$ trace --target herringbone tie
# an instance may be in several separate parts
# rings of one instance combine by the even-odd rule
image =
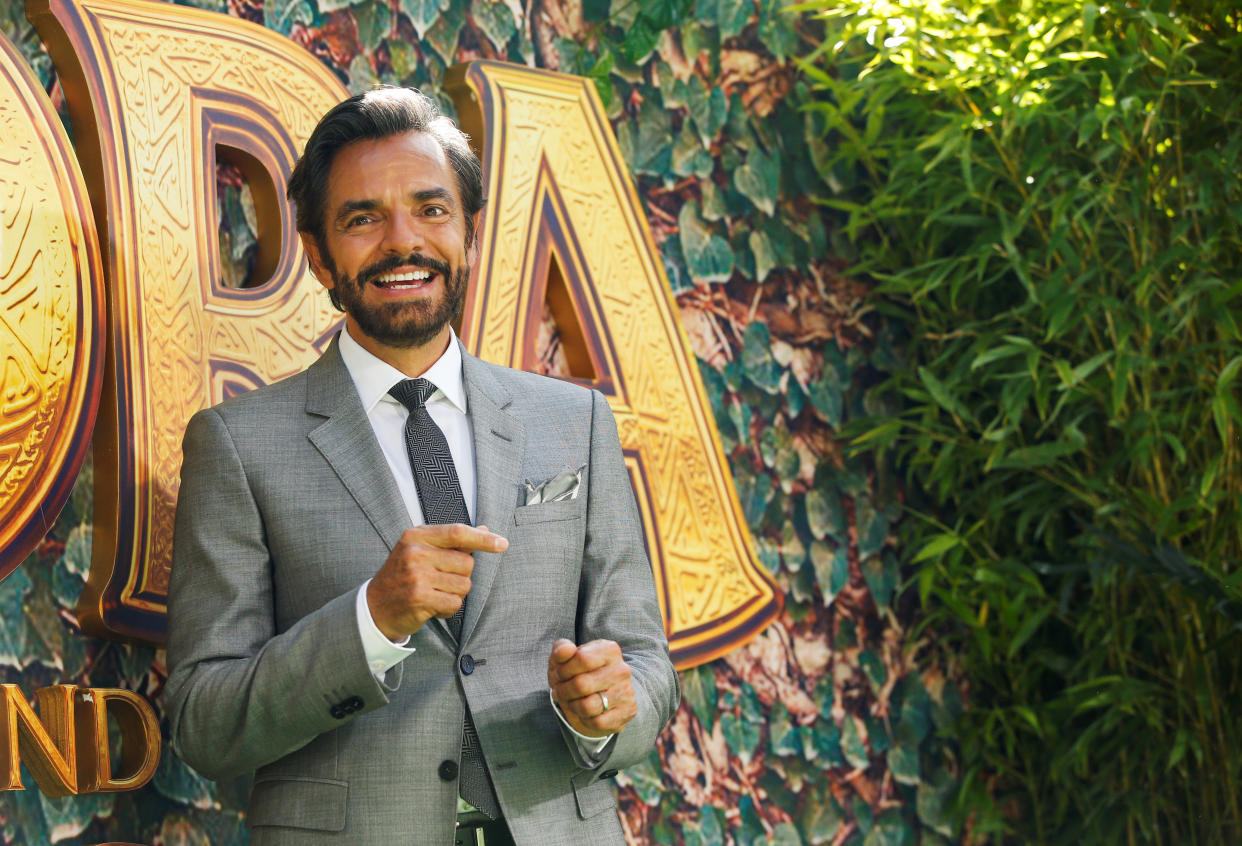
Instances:
[[[426,379],[406,379],[393,386],[388,393],[409,409],[405,430],[407,451],[425,521],[429,524],[470,523],[469,517],[452,457],[443,433],[426,411],[425,402],[436,390],[435,385]],[[459,787],[460,796],[492,819],[499,818],[500,810],[481,751],[481,746],[467,705],[462,741]],[[455,640],[460,644],[465,605],[464,601],[461,607],[447,623]]]

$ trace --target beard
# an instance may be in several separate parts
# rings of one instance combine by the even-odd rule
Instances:
[[[422,346],[434,340],[446,326],[458,316],[463,305],[470,271],[469,263],[465,263],[455,271],[446,263],[416,253],[405,257],[392,256],[362,268],[356,277],[338,274],[333,262],[328,267],[334,280],[337,305],[352,318],[366,336],[388,347],[406,349]],[[382,275],[403,266],[416,266],[437,273],[444,286],[444,294],[437,299],[367,305],[364,296],[365,287]]]

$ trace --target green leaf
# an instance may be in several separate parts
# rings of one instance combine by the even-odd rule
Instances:
[[[289,36],[295,24],[301,24],[308,27],[314,24],[316,11],[315,6],[306,0],[265,0],[263,5],[265,25],[283,35]]]
[[[902,784],[911,785],[918,785],[920,781],[919,758],[919,748],[917,740],[909,737],[903,737],[899,735],[897,741],[890,749],[887,754],[887,763],[895,781]]]
[[[622,777],[628,779],[633,785],[640,800],[649,806],[658,806],[666,791],[659,762],[658,752],[653,750],[653,754],[640,763],[626,768],[623,772]]]
[[[105,818],[111,815],[116,794],[102,793],[56,797],[48,797],[31,784],[26,789],[37,793],[48,828],[49,842],[54,843],[79,836],[97,818]]]
[[[843,545],[834,550],[822,541],[816,540],[811,543],[810,556],[825,606],[831,605],[837,594],[848,584],[849,575],[847,550]]]
[[[745,468],[739,468],[735,473],[735,485],[748,525],[758,525],[773,496],[775,491],[771,477],[765,473],[755,473]]]
[[[768,154],[757,148],[750,151],[744,164],[734,172],[734,185],[738,192],[750,199],[761,211],[770,216],[774,215],[776,210],[776,201],[779,195],[781,170],[779,161],[775,154]]]
[[[767,0],[763,5],[763,11],[758,30],[759,39],[775,57],[777,62],[783,64],[787,57],[796,55],[798,46],[798,34],[795,25],[797,18],[795,14],[785,10],[783,0]]]
[[[726,122],[728,115],[728,102],[722,89],[713,85],[710,92],[698,76],[692,76],[687,84],[686,93],[689,114],[698,132],[704,147],[709,147]]]
[[[921,822],[932,830],[946,837],[953,837],[955,833],[948,814],[949,801],[955,786],[954,779],[942,770],[938,770],[918,785],[916,799],[917,814]]]
[[[920,380],[937,404],[957,418],[968,421],[974,421],[972,415],[943,382],[927,367],[919,367],[918,374]]]
[[[360,45],[368,52],[374,51],[391,29],[391,9],[387,2],[379,0],[367,0],[351,7],[357,28]],[[456,34],[454,34],[453,42],[455,47]]]
[[[688,817],[682,822],[681,831],[683,842],[688,846],[716,846],[724,842],[724,834],[720,819],[720,812],[710,805],[700,806],[697,818]]]
[[[808,398],[813,406],[831,426],[835,427],[840,425],[844,416],[845,390],[849,387],[851,376],[848,366],[834,343],[829,343],[825,350],[823,367],[818,379],[811,384]]]
[[[779,391],[783,370],[773,359],[771,352],[771,337],[767,326],[759,321],[754,321],[747,326],[743,336],[742,365],[747,378],[757,387],[771,395]]]
[[[887,671],[880,656],[872,650],[866,649],[859,653],[859,665],[874,691],[878,693],[887,681]]]
[[[814,749],[818,758],[824,766],[844,766],[846,762],[841,751],[841,732],[830,717],[821,717],[816,723],[814,729]]]
[[[1083,448],[1085,441],[1080,432],[1076,438],[1067,432],[1068,437],[1060,440],[1017,449],[1010,452],[992,464],[992,469],[998,470],[1007,469],[1034,469],[1047,466],[1066,456],[1076,453]]]
[[[863,846],[914,846],[916,840],[913,826],[906,820],[900,810],[890,808],[875,818],[872,826],[863,841]]]
[[[618,53],[623,60],[631,64],[641,64],[646,57],[655,50],[658,43],[660,33],[645,15],[640,14],[632,25],[626,30],[625,38],[618,47]]]
[[[863,495],[855,496],[855,521],[857,530],[859,558],[866,558],[879,552],[886,542],[889,524],[887,517],[873,506],[870,497]]]
[[[217,784],[206,779],[180,761],[176,754],[161,754],[153,780],[153,785],[159,794],[180,804],[193,806],[202,809],[210,807],[216,800]]]
[[[714,161],[710,155],[701,145],[698,138],[690,129],[690,122],[686,121],[683,125],[672,151],[672,172],[679,176],[696,176],[701,179],[705,179],[711,175],[714,167]]]
[[[360,94],[369,90],[381,81],[364,53],[359,53],[351,62],[348,73],[349,77],[348,87],[351,94]]]
[[[962,539],[955,534],[944,533],[933,536],[927,541],[914,558],[912,562],[916,563],[930,559],[937,559],[948,551],[962,544]]]
[[[860,567],[864,579],[876,605],[881,608],[889,608],[899,580],[898,565],[895,557],[886,550],[879,554],[871,556],[863,560]]]
[[[733,273],[734,265],[733,253],[727,241],[716,234],[701,221],[697,203],[689,202],[682,206],[678,216],[680,241],[690,274],[695,281],[701,284],[727,281]]]
[[[847,822],[845,815],[832,794],[827,790],[821,791],[808,791],[805,795],[805,803],[798,821],[800,830],[809,844],[824,844],[831,843]]]
[[[752,2],[734,0],[706,0],[698,5],[715,5],[715,22],[718,27],[721,38],[729,38],[740,34],[750,19],[753,8]],[[703,20],[702,9],[698,16]]]
[[[756,281],[763,282],[772,270],[779,265],[771,242],[765,233],[755,230],[748,235],[748,244],[754,257],[756,270],[755,275]]]
[[[799,754],[801,750],[801,739],[799,727],[794,724],[787,708],[783,703],[776,702],[770,712],[769,729],[769,744],[772,754],[781,757],[786,757]]]
[[[23,564],[9,574],[0,584],[0,665],[19,669],[25,666],[26,661],[28,629],[24,608],[24,600],[34,586],[25,572],[27,564]]]
[[[450,66],[457,63],[457,48],[460,35],[466,21],[466,10],[461,4],[450,2],[448,6],[427,32],[425,40],[446,65]]]
[[[805,496],[808,524],[813,535],[818,539],[822,540],[830,537],[839,544],[845,542],[848,528],[847,518],[839,496],[835,490],[825,490],[818,487],[807,491]]]
[[[443,11],[448,7],[450,0],[400,0],[399,4],[401,10],[411,22],[420,40]],[[493,4],[478,4],[488,6],[504,8],[507,14],[507,7],[502,2]],[[504,41],[498,41],[497,46],[503,45]]]
[[[683,698],[690,704],[700,724],[710,733],[716,714],[717,700],[716,677],[710,665],[704,665],[697,668],[684,671],[680,674]]]
[[[731,751],[743,761],[749,763],[753,758],[754,752],[760,740],[760,725],[731,713],[722,713],[720,717],[722,732]]]
[[[870,764],[870,759],[863,741],[858,718],[848,714],[843,721],[841,747],[848,764],[857,768],[867,768]]]

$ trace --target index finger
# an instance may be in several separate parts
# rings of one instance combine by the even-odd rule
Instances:
[[[508,546],[507,539],[483,527],[475,527],[464,524],[427,524],[416,529],[420,540],[431,546],[446,549],[454,549],[464,551],[503,552]]]

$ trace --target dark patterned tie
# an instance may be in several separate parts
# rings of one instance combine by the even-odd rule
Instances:
[[[406,446],[425,522],[429,524],[463,523],[471,524],[450,450],[443,433],[426,411],[425,402],[436,390],[436,386],[425,378],[403,380],[392,387],[388,393],[409,409],[405,428]],[[481,751],[481,746],[467,705],[462,738],[462,762],[460,771],[459,790],[461,797],[492,819],[499,818],[500,810]],[[465,602],[447,623],[455,640],[460,644]]]

